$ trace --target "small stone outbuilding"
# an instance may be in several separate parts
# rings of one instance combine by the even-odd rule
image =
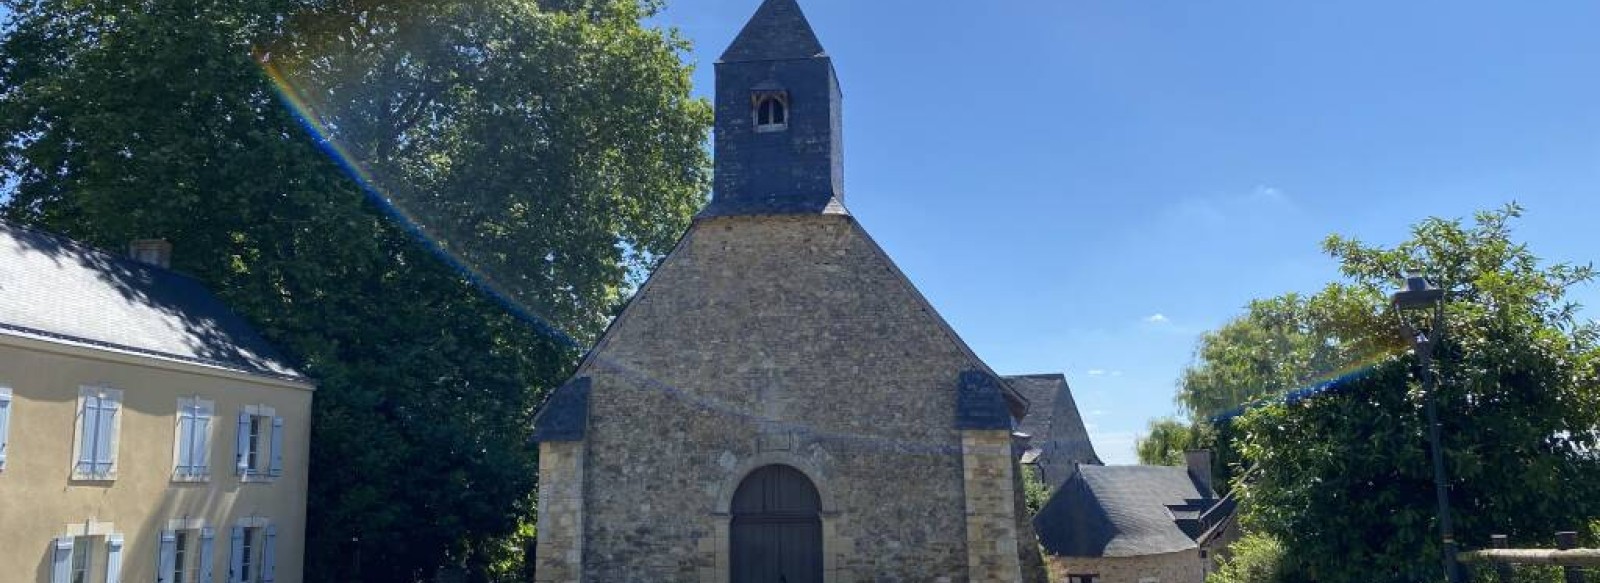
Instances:
[[[1223,548],[1231,538],[1233,505],[1232,499],[1219,499],[1211,484],[1209,453],[1192,452],[1189,467],[1080,465],[1052,496],[1033,521],[1041,542],[1051,580],[1057,583],[1202,583],[1214,564],[1214,551]]]

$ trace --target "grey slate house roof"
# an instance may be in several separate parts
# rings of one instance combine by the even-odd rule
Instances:
[[[1103,464],[1094,449],[1066,378],[1061,374],[1038,374],[1006,377],[1006,381],[1030,403],[1029,410],[1016,430],[1030,436],[1029,450],[1023,454],[1024,463],[1037,464],[1043,471],[1046,482],[1052,486],[1065,481],[1077,464]]]
[[[91,248],[69,239],[0,221],[0,334],[19,335],[204,364],[262,376],[296,380],[304,379],[244,321],[195,279]]]
[[[1072,557],[1127,557],[1173,553],[1198,548],[1213,526],[1226,519],[1233,506],[1220,503],[1215,492],[1197,482],[1186,468],[1149,466],[1101,466],[1083,465],[1056,491],[1034,519],[1034,525],[1043,546],[1050,555]]]

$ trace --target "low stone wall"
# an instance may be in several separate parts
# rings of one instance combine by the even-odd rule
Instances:
[[[1045,556],[1051,582],[1066,583],[1068,575],[1097,575],[1096,583],[1202,583],[1205,577],[1205,560],[1201,558],[1198,549],[1174,553],[1133,557],[1108,557],[1094,558]]]

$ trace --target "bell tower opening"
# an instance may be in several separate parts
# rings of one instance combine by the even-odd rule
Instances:
[[[788,129],[789,114],[788,97],[787,93],[782,91],[759,91],[754,94],[753,101],[755,105],[755,128],[758,133],[762,133],[783,131]]]

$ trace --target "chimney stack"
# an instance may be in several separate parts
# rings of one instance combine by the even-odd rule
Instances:
[[[1208,450],[1196,450],[1185,452],[1187,468],[1191,477],[1200,487],[1204,495],[1213,496],[1215,492],[1212,470],[1212,452]]]
[[[137,262],[165,269],[170,268],[171,258],[173,247],[171,243],[163,239],[143,239],[134,241],[129,244],[129,257]]]

